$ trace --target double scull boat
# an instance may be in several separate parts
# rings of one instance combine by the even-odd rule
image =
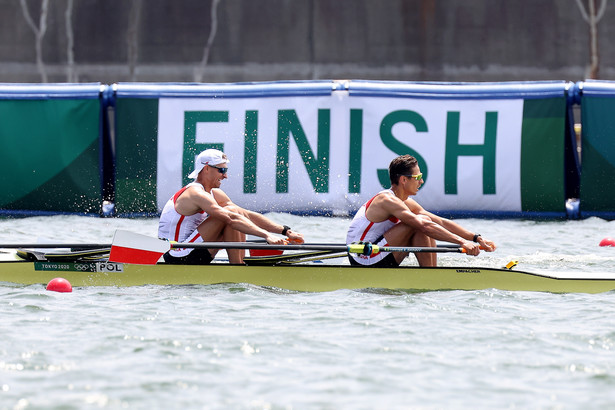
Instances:
[[[336,247],[332,250],[310,250],[306,252],[276,256],[248,257],[246,266],[239,266],[217,261],[205,266],[113,262],[108,259],[109,248],[77,251],[43,252],[39,250],[24,250],[8,249],[0,250],[0,282],[4,282],[28,285],[35,284],[46,284],[54,278],[61,277],[69,281],[74,287],[95,286],[192,285],[205,285],[231,283],[246,284],[297,291],[314,292],[332,291],[340,289],[365,289],[369,288],[417,291],[452,290],[477,290],[494,288],[513,291],[537,291],[559,293],[599,293],[615,290],[615,273],[524,272],[513,268],[465,267],[426,267],[404,266],[396,268],[376,268],[324,263],[321,259],[345,254]]]

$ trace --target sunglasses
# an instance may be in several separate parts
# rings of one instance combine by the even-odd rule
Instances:
[[[228,168],[226,167],[218,167],[210,165],[207,165],[218,170],[218,172],[222,174],[226,174],[228,170]]]
[[[421,173],[418,174],[408,175],[403,175],[402,173],[402,176],[404,176],[408,178],[413,178],[418,181],[422,180],[423,174]]]

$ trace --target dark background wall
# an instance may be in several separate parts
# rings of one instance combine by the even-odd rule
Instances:
[[[124,81],[178,81],[229,82],[275,80],[354,79],[437,81],[582,80],[590,73],[589,28],[575,0],[226,0],[220,0],[216,8],[217,29],[201,76],[199,71],[212,26],[212,0],[49,0],[38,67],[34,31],[27,23],[19,0],[0,0],[0,82],[41,82],[44,73],[50,82],[64,82],[71,79],[82,82],[97,81],[108,83]],[[615,79],[615,50],[609,44],[615,33],[615,7],[608,5],[598,27],[601,79]],[[25,0],[35,25],[39,25],[43,0]],[[72,13],[67,21],[66,13],[72,3]],[[74,63],[70,64],[71,37]]]

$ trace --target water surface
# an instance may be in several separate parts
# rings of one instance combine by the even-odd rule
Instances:
[[[595,295],[503,291],[492,289],[473,291],[412,292],[372,290],[342,290],[324,293],[301,293],[245,285],[108,287],[76,288],[69,295],[45,291],[43,284],[26,286],[0,283],[0,409],[168,408],[251,409],[562,408],[612,408],[615,404],[615,296],[612,292]],[[600,248],[598,244],[605,236],[615,236],[615,223],[596,219],[559,222],[463,220],[459,223],[497,242],[499,251],[474,258],[463,255],[442,255],[442,265],[501,266],[511,259],[520,260],[520,269],[573,270],[584,272],[614,271],[615,248]],[[156,221],[59,216],[0,220],[0,242],[32,242],[39,238],[63,242],[110,242],[116,228],[156,236]],[[348,220],[343,218],[302,217],[273,213],[272,218],[304,233],[309,242],[343,242]]]

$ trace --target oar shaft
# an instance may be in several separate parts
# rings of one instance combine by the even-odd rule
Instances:
[[[322,251],[333,251],[346,252],[349,248],[345,245],[308,244],[296,245],[298,244],[276,245],[242,242],[212,242],[190,243],[181,243],[171,242],[171,248],[196,248],[219,249],[240,249],[291,250]]]
[[[361,254],[365,252],[365,244],[340,245],[330,244],[301,244],[273,245],[264,243],[244,242],[213,242],[191,243],[180,243],[170,242],[171,248],[195,248],[218,249],[237,249],[286,250],[323,251],[348,252]],[[36,248],[43,249],[61,248],[92,249],[110,248],[112,244],[54,243],[28,243],[18,244],[13,243],[9,244],[0,244],[0,249]],[[444,247],[440,246],[436,247],[380,247],[371,244],[373,253],[382,252],[399,252],[422,253],[430,252],[443,253],[451,252],[456,253],[464,252],[461,248],[448,246]]]
[[[213,242],[191,243],[184,243],[170,242],[171,247],[176,249],[185,248],[227,249],[252,249],[285,250],[324,251],[348,252],[351,253],[366,254],[382,252],[399,252],[422,253],[460,253],[465,251],[461,248],[439,247],[390,247],[386,246],[382,247],[376,245],[366,244],[335,245],[333,244],[307,244],[295,245],[291,244],[283,245],[278,245],[262,244],[242,242]]]
[[[375,254],[381,252],[396,252],[419,253],[465,253],[465,250],[461,248],[441,247],[404,247],[384,246],[380,246],[367,243],[368,244],[352,244],[348,245],[348,252],[360,254]]]
[[[398,252],[421,253],[465,253],[465,250],[463,248],[455,247],[409,247],[380,247],[374,246],[374,251],[378,252],[377,248],[381,252]]]

